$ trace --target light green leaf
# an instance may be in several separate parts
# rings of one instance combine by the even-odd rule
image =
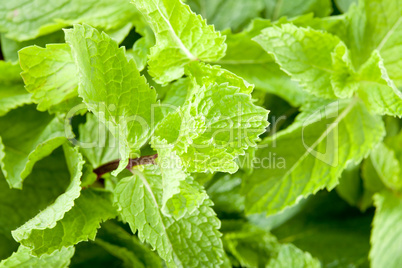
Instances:
[[[271,22],[267,20],[255,19],[249,27],[242,32],[234,34],[229,32],[225,32],[227,37],[226,42],[228,46],[226,54],[223,58],[215,62],[224,68],[242,77],[247,81],[254,84],[257,88],[269,93],[273,93],[283,98],[294,106],[300,106],[305,100],[308,93],[301,90],[296,82],[291,81],[290,77],[279,68],[272,56],[266,53],[261,46],[251,39],[260,34],[262,29],[272,26]]]
[[[208,197],[203,190],[193,187],[193,178],[191,177],[183,171],[181,160],[174,151],[168,149],[166,150],[160,150],[160,153],[158,154],[157,163],[160,167],[162,178],[163,191],[161,212],[166,216],[169,217],[173,216],[175,220],[179,220],[186,215],[190,215],[203,204],[204,200]]]
[[[190,92],[192,87],[192,83],[190,78],[186,77],[187,78],[182,78],[174,82],[169,84],[167,87],[166,94],[162,102],[161,107],[162,105],[162,110],[165,116],[169,113],[175,111],[178,107],[183,105],[185,102],[187,98],[188,92]]]
[[[96,168],[104,164],[119,158],[118,141],[114,138],[106,127],[103,123],[99,122],[95,115],[88,113],[86,119],[86,123],[79,126],[79,139],[78,144],[82,153],[93,167]]]
[[[249,21],[254,18],[259,16],[261,12],[264,8],[264,3],[260,0],[251,0],[247,1],[239,0],[233,0],[229,1],[221,0],[190,0],[185,2],[191,7],[191,9],[195,12],[201,15],[205,19],[207,20],[209,24],[213,24],[218,30],[223,30],[229,28],[233,29],[235,31],[248,24]]]
[[[276,20],[281,17],[284,16],[292,17],[313,12],[315,16],[324,17],[330,15],[332,12],[332,4],[330,0],[264,0],[266,5],[266,9],[265,16],[273,20]]]
[[[31,235],[35,232],[54,228],[59,221],[64,217],[67,212],[71,210],[74,205],[75,200],[80,196],[81,188],[81,182],[82,170],[84,162],[81,155],[77,150],[65,144],[63,147],[65,153],[65,157],[71,178],[70,184],[64,193],[57,198],[54,203],[49,206],[23,225],[14,231],[13,232],[13,237],[18,241],[30,239]]]
[[[127,1],[121,0],[85,0],[62,0],[51,4],[44,0],[19,0],[18,1],[8,2],[2,1],[0,4],[0,17],[5,19],[0,20],[0,32],[5,32],[7,37],[19,41],[23,41],[54,32],[66,26],[84,22],[96,27],[111,31],[123,28],[126,24],[134,19],[136,15],[136,10],[131,7]]]
[[[280,247],[276,257],[271,259],[269,263],[267,264],[266,268],[284,268],[289,267],[310,268],[317,268],[321,267],[319,260],[312,257],[310,253],[302,251],[295,246],[291,244],[285,244]]]
[[[402,93],[395,85],[388,75],[386,68],[385,68],[383,60],[378,52],[374,51],[371,57],[361,68],[359,72],[358,77],[361,83],[358,92],[359,97],[364,101],[369,110],[382,115],[388,115],[402,117]]]
[[[78,96],[77,90],[78,86],[77,69],[73,60],[70,47],[66,44],[50,44],[43,48],[35,46],[26,47],[18,52],[20,65],[23,70],[21,74],[25,83],[27,91],[32,93],[32,100],[38,104],[37,109],[40,111],[45,111],[63,102],[70,101]]]
[[[366,177],[370,177],[375,176],[379,178],[381,182],[390,189],[396,191],[402,190],[402,177],[400,164],[398,160],[395,155],[395,152],[387,147],[384,143],[380,143],[376,148],[376,149],[371,152],[369,160],[372,167],[372,169],[367,169],[370,167],[366,167],[365,173]],[[372,190],[378,191],[382,189],[382,184],[378,183],[379,185]]]
[[[246,200],[246,210],[250,213],[257,213],[264,212],[268,214],[274,214],[289,206],[296,204],[300,199],[314,193],[323,188],[332,189],[338,184],[338,180],[342,172],[349,164],[358,163],[383,139],[385,132],[381,118],[371,115],[359,101],[355,99],[331,103],[320,107],[316,110],[307,111],[301,114],[292,126],[274,136],[267,138],[259,145],[261,149],[256,151],[255,165],[260,168],[254,168],[254,172],[245,181],[243,190],[247,193]]]
[[[185,5],[179,0],[136,0],[133,3],[144,16],[154,32],[156,39],[156,45],[152,48],[149,57],[149,73],[158,83],[165,84],[173,80],[180,78],[184,73],[184,66],[192,61],[200,60],[209,62],[217,60],[224,56],[226,48],[224,42],[225,38],[221,36],[220,32],[215,32],[213,26],[208,26],[201,16],[197,15],[190,10],[189,6]]]
[[[0,116],[4,115],[9,111],[25,104],[31,103],[31,95],[25,90],[23,86],[23,82],[20,76],[21,69],[18,65],[13,63],[9,62],[0,61]]]
[[[346,168],[343,172],[339,180],[339,184],[336,188],[337,194],[349,204],[352,206],[356,206],[361,207],[361,200],[363,193],[363,185],[362,181],[360,177],[360,165],[353,165]]]
[[[388,72],[391,79],[394,80],[397,87],[402,86],[402,76],[401,71],[402,65],[402,46],[400,41],[402,37],[402,9],[400,0],[360,0],[358,7],[350,8],[347,17],[349,24],[349,29],[350,35],[348,39],[354,62],[358,67],[369,59],[374,50],[378,51],[384,60],[384,65]]]
[[[108,36],[87,25],[75,25],[73,29],[65,30],[67,42],[70,46],[79,71],[79,93],[88,107],[98,118],[100,122],[106,125],[119,142],[119,148],[121,157],[120,166],[113,174],[117,174],[126,167],[130,156],[138,155],[139,149],[149,138],[154,124],[158,114],[155,90],[150,88],[146,81],[145,77],[141,76],[133,61],[126,58],[124,48],[119,48],[117,44]]]
[[[29,237],[21,234],[19,229],[12,232],[14,239],[23,245],[30,248],[33,255],[38,256],[45,254],[49,254],[57,250],[74,245],[82,241],[94,240],[96,235],[97,230],[100,226],[100,223],[116,216],[116,211],[112,203],[112,196],[110,192],[89,188],[82,191],[80,197],[76,199],[74,205],[54,227],[41,230],[37,229],[33,230],[29,233]]]
[[[59,148],[45,158],[37,162],[31,173],[24,182],[24,190],[10,189],[4,177],[0,171],[0,237],[3,242],[0,246],[0,259],[10,256],[12,252],[18,248],[18,244],[14,240],[11,235],[11,231],[22,225],[48,206],[54,202],[57,197],[65,192],[70,180],[70,176],[64,156],[63,150]]]
[[[124,221],[128,222],[134,234],[138,230],[138,235],[141,241],[147,241],[159,254],[167,263],[169,267],[216,267],[220,265],[224,254],[218,230],[220,223],[211,207],[212,202],[207,198],[200,207],[191,214],[187,214],[179,220],[167,217],[161,212],[162,202],[162,180],[160,172],[155,166],[144,166],[143,172],[134,169],[134,175],[120,181],[115,190],[115,201],[118,205],[120,209],[120,213]]]
[[[376,208],[375,216],[373,222],[373,226],[371,238],[371,243],[372,247],[370,253],[371,267],[376,268],[388,267],[393,268],[400,267],[402,264],[401,246],[402,242],[402,225],[400,224],[402,221],[402,199],[392,193],[384,190],[383,192],[379,193],[374,196],[374,200]]]
[[[31,255],[29,249],[23,246],[20,246],[17,252],[13,253],[14,254],[7,259],[0,262],[0,268],[29,268],[33,267],[50,268],[64,268],[69,267],[70,260],[74,254],[74,247],[64,248],[60,251],[56,251],[49,255],[44,255],[40,257],[36,257]]]
[[[223,239],[225,249],[233,267],[250,267],[254,268],[266,266],[270,258],[279,249],[280,245],[274,235],[259,228],[240,220],[227,220],[222,222],[222,230],[224,234]]]
[[[204,172],[209,171],[236,172],[238,167],[234,160],[237,156],[244,154],[247,147],[255,147],[258,136],[264,132],[268,124],[266,120],[268,111],[253,104],[250,94],[252,87],[242,79],[227,71],[219,68],[197,63],[190,67],[188,75],[194,82],[192,90],[184,105],[174,112],[165,117],[156,130],[152,141],[153,147],[159,152],[168,148],[176,152],[182,161],[182,165],[187,172]]]
[[[162,260],[155,252],[151,251],[150,247],[140,242],[137,236],[129,234],[126,230],[111,221],[108,221],[103,224],[96,237],[95,244],[99,245],[111,254],[122,260],[125,267],[129,268],[134,267],[144,268],[149,267],[162,268]]]
[[[39,160],[50,154],[53,150],[62,144],[66,141],[63,122],[59,118],[51,116],[46,113],[37,112],[34,106],[24,106],[8,113],[6,116],[0,117],[0,138],[0,165],[10,187],[21,189],[23,180],[29,175],[35,163]]]
[[[292,79],[300,83],[306,91],[323,98],[330,98],[351,96],[356,88],[353,84],[349,86],[348,81],[338,81],[341,78],[347,79],[351,74],[352,69],[347,49],[344,43],[337,37],[328,33],[307,28],[299,28],[291,24],[285,24],[280,27],[275,26],[263,30],[261,35],[253,39],[258,43],[269,53],[273,55],[276,61],[284,71],[290,75]],[[348,84],[347,90],[338,87],[343,84]]]
[[[348,10],[351,5],[351,4],[356,3],[359,1],[357,0],[335,0],[335,3],[339,10],[344,13],[348,11]]]

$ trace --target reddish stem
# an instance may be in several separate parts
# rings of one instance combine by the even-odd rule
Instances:
[[[140,165],[155,164],[155,160],[158,156],[158,154],[154,154],[156,155],[142,156],[138,158],[130,159],[129,158],[129,162],[126,168],[131,169],[132,167]],[[118,159],[105,164],[93,170],[93,172],[97,175],[97,179],[101,178],[104,174],[111,172],[117,169],[121,160]]]

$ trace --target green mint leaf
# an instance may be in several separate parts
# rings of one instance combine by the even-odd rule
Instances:
[[[154,32],[156,39],[156,45],[152,48],[149,57],[149,72],[158,83],[165,84],[173,80],[180,78],[184,73],[184,66],[192,61],[200,60],[209,62],[217,60],[224,56],[226,48],[224,42],[225,38],[221,36],[220,32],[215,32],[214,27],[206,24],[202,17],[192,12],[188,6],[184,4],[179,0],[164,0],[160,1],[154,0],[136,0],[133,3],[144,16]]]
[[[338,87],[343,84],[350,84],[345,81],[339,81],[340,78],[348,78],[352,69],[350,60],[348,56],[348,51],[344,43],[337,37],[328,33],[316,30],[305,28],[299,28],[291,24],[285,24],[280,27],[275,26],[263,30],[261,35],[253,39],[258,43],[269,53],[273,55],[276,61],[284,71],[290,75],[294,81],[298,81],[305,90],[317,96],[325,98],[346,97],[350,97],[357,88],[352,84],[346,89]]]
[[[281,246],[275,258],[272,258],[266,267],[269,268],[295,267],[306,268],[320,268],[321,266],[319,260],[312,257],[310,253],[302,251],[295,246],[291,244],[287,244]]]
[[[202,172],[209,171],[236,172],[238,167],[234,160],[237,156],[244,154],[246,148],[256,146],[259,135],[263,133],[268,125],[266,120],[268,111],[253,104],[250,94],[252,87],[242,79],[231,73],[218,67],[213,67],[199,63],[195,63],[189,67],[188,75],[193,81],[193,88],[184,105],[174,112],[165,117],[157,127],[152,141],[153,147],[159,152],[167,146],[174,150],[182,161],[182,165],[187,172]],[[166,129],[173,130],[167,134]]]
[[[119,142],[119,148],[121,156],[120,166],[113,174],[117,174],[127,166],[130,155],[138,155],[139,149],[149,138],[152,132],[152,119],[152,111],[158,111],[155,90],[150,88],[146,81],[145,77],[141,76],[132,60],[128,60],[125,54],[124,48],[120,48],[110,37],[87,25],[75,25],[73,29],[65,30],[67,42],[70,46],[79,71],[79,94],[83,99],[87,106],[98,118],[100,122],[106,125]]]
[[[10,257],[0,262],[0,268],[29,268],[33,267],[54,268],[62,268],[69,267],[70,260],[74,254],[74,247],[64,248],[60,251],[56,251],[49,255],[45,255],[41,257],[36,257],[31,255],[29,249],[23,246],[20,246],[17,252],[13,253]]]
[[[0,61],[0,116],[2,116],[11,110],[19,106],[26,104],[31,103],[31,95],[24,89],[22,81],[20,75],[21,70],[19,66],[10,62]]]
[[[128,232],[118,225],[111,221],[108,221],[103,224],[96,237],[95,243],[103,248],[112,255],[122,260],[125,267],[139,267],[143,268],[150,267],[162,267],[162,260],[155,252],[151,251],[150,247],[140,242],[137,236],[129,234]]]
[[[266,92],[275,94],[283,98],[291,104],[295,106],[300,106],[305,100],[308,94],[300,89],[296,82],[291,81],[290,77],[279,68],[272,56],[266,53],[261,46],[251,39],[260,34],[261,30],[266,28],[272,26],[271,22],[266,20],[256,19],[243,31],[239,33],[226,33],[226,41],[228,48],[225,56],[215,63],[220,65],[224,68],[242,77],[247,81],[254,84],[256,88]]]
[[[134,233],[138,231],[138,235],[141,241],[147,241],[170,266],[177,267],[203,266],[210,267],[215,267],[221,264],[224,253],[218,230],[220,223],[212,209],[210,207],[213,203],[207,198],[200,207],[191,214],[187,214],[179,220],[170,217],[166,217],[161,211],[162,203],[162,181],[161,174],[152,166],[144,166],[143,172],[134,169],[134,176],[128,177],[120,181],[115,190],[115,201],[120,209],[120,213],[124,221],[128,222],[131,228]]]
[[[314,111],[303,112],[292,126],[272,137],[268,137],[260,145],[266,147],[256,151],[256,157],[258,168],[245,180],[244,189],[247,193],[246,200],[246,210],[250,213],[261,213],[274,214],[298,202],[301,198],[315,193],[319,190],[325,188],[332,190],[337,184],[340,176],[349,163],[359,163],[383,138],[385,133],[383,123],[379,117],[371,115],[358,100],[349,100],[340,102],[335,102],[325,105]],[[281,189],[292,189],[287,192]]]
[[[402,86],[402,76],[400,70],[400,65],[402,48],[399,41],[402,34],[402,11],[399,0],[361,0],[359,5],[349,9],[347,17],[350,35],[348,39],[354,62],[356,66],[360,66],[369,59],[374,50],[377,50],[384,60],[384,65],[388,72],[391,79],[393,79],[397,87]]]
[[[339,10],[344,13],[348,11],[349,7],[354,3],[356,3],[359,1],[357,0],[335,0],[335,3]]]
[[[45,111],[58,104],[70,101],[78,96],[78,86],[77,69],[73,60],[70,47],[66,44],[51,44],[43,48],[35,46],[26,47],[18,52],[20,65],[23,70],[21,74],[25,83],[27,91],[32,93],[32,100],[38,104],[37,109],[40,111]],[[71,103],[74,105],[77,101]]]
[[[80,196],[81,188],[81,182],[82,170],[84,162],[81,155],[79,154],[78,149],[74,149],[65,144],[63,146],[65,154],[65,157],[71,178],[70,183],[65,192],[56,199],[55,202],[42,211],[33,218],[17,229],[13,233],[13,237],[18,241],[30,239],[33,233],[37,231],[41,231],[54,228],[58,222],[62,219],[67,212],[71,210],[74,205],[74,201]]]
[[[218,30],[223,30],[229,28],[235,30],[239,30],[243,26],[247,25],[250,20],[258,16],[264,8],[264,3],[260,0],[252,0],[248,1],[236,0],[229,1],[221,0],[191,0],[186,2],[191,8],[195,12],[201,15],[205,19],[207,20],[209,24],[213,24]]]
[[[109,219],[116,217],[116,211],[112,203],[112,197],[111,193],[103,190],[91,189],[86,189],[81,192],[80,197],[75,200],[74,205],[67,213],[65,213],[63,218],[56,223],[56,225],[46,229],[35,229],[30,232],[28,237],[20,235],[20,230],[18,229],[12,232],[14,238],[23,245],[31,249],[31,254],[38,256],[45,254],[49,254],[64,247],[70,247],[82,241],[86,241],[89,239],[94,240],[98,229],[100,227],[100,223]]]
[[[371,153],[369,159],[365,160],[368,162],[363,169],[363,173],[367,179],[371,178],[370,181],[373,182],[377,182],[375,186],[371,183],[373,190],[378,191],[382,190],[383,184],[392,190],[397,191],[401,190],[402,188],[401,169],[400,164],[396,156],[394,151],[387,147],[384,143],[380,143]]]
[[[105,125],[98,120],[93,114],[88,113],[86,117],[86,123],[79,126],[79,142],[80,150],[85,157],[91,165],[95,168],[101,166],[101,165],[117,159],[119,158],[118,142],[113,136]]]
[[[398,267],[402,261],[402,257],[399,253],[400,249],[399,245],[402,243],[402,232],[400,223],[402,220],[402,202],[401,198],[388,191],[384,191],[374,196],[374,201],[376,208],[375,216],[373,222],[373,226],[371,238],[371,243],[372,247],[370,253],[371,267],[375,268],[380,267]]]
[[[57,148],[53,153],[36,163],[31,173],[24,182],[23,190],[14,189],[10,189],[8,183],[0,171],[0,209],[2,212],[0,215],[0,236],[3,243],[0,244],[0,258],[6,257],[10,256],[13,251],[17,249],[18,245],[12,237],[11,231],[22,225],[48,206],[53,203],[58,196],[64,193],[70,180],[70,175],[64,157],[63,149]]]
[[[389,76],[385,67],[383,60],[378,52],[374,51],[370,59],[361,67],[358,76],[361,83],[358,93],[359,97],[364,101],[369,110],[382,115],[388,115],[402,117],[402,93],[395,85],[393,81]]]
[[[11,2],[4,2],[0,3],[0,17],[5,19],[0,20],[0,32],[6,32],[6,37],[19,41],[23,41],[54,32],[72,24],[84,22],[106,30],[116,30],[122,28],[136,16],[136,12],[127,1],[121,0],[102,0],[98,1],[92,0],[88,1],[76,0],[62,0],[50,5],[49,3],[43,0],[36,0],[32,1],[22,0]],[[45,8],[37,8],[39,7],[47,7]]]
[[[0,165],[10,187],[21,189],[23,180],[29,175],[35,163],[51,153],[54,149],[58,147],[66,141],[63,122],[57,117],[51,116],[46,113],[37,112],[33,106],[24,106],[8,113],[6,116],[0,117],[0,125],[2,126],[0,130]]]
[[[264,0],[266,7],[265,16],[270,19],[275,20],[283,16],[293,17],[296,16],[313,12],[317,16],[324,17],[330,15],[332,11],[332,6],[331,1],[327,0],[268,0]]]
[[[162,178],[163,187],[162,206],[161,210],[167,217],[173,216],[175,220],[179,220],[187,214],[193,214],[195,210],[199,208],[199,206],[203,204],[204,200],[208,197],[204,191],[193,187],[193,179],[183,171],[181,160],[174,151],[166,149],[168,150],[161,150],[158,156],[157,163],[160,167]]]

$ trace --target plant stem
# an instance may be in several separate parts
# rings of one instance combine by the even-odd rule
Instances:
[[[129,162],[126,168],[130,170],[132,167],[140,165],[155,164],[155,160],[158,156],[157,154],[153,154],[155,155],[142,156],[138,158],[129,159]],[[119,165],[120,161],[119,159],[118,159],[105,164],[93,170],[93,172],[97,175],[97,179],[101,178],[101,176],[105,174],[113,171],[116,170]]]

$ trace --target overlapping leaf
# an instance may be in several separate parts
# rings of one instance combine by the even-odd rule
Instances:
[[[33,267],[54,268],[61,268],[68,267],[70,263],[70,260],[74,254],[74,247],[64,248],[60,251],[56,251],[49,255],[45,255],[41,257],[36,257],[31,255],[29,249],[23,246],[20,246],[17,252],[13,253],[10,257],[0,262],[0,268],[29,268]]]
[[[16,64],[13,64],[9,62],[0,61],[0,116],[5,114],[12,109],[22,105],[27,104],[31,102],[31,96],[23,87],[22,79],[19,74],[21,71],[20,67]]]
[[[29,239],[34,231],[41,231],[54,228],[59,221],[63,218],[65,214],[73,208],[75,200],[79,197],[81,190],[81,182],[82,170],[84,162],[81,155],[79,154],[78,149],[74,149],[65,144],[64,147],[65,157],[71,178],[70,184],[64,193],[57,198],[54,203],[49,206],[23,225],[14,231],[13,232],[13,237],[19,241]]]
[[[23,77],[27,91],[32,93],[32,100],[38,104],[37,110],[41,111],[46,111],[52,107],[64,102],[67,107],[81,102],[81,100],[77,100],[78,92],[77,93],[78,86],[77,69],[71,54],[71,48],[66,44],[53,44],[45,46],[47,48],[42,48],[35,46],[26,47],[18,52],[20,64],[23,71],[21,75]]]
[[[200,60],[205,61],[214,61],[224,56],[226,48],[224,40],[220,33],[215,31],[213,26],[208,26],[201,16],[197,15],[190,10],[189,6],[185,5],[179,0],[137,0],[133,2],[138,9],[144,16],[154,32],[156,39],[156,45],[152,48],[149,57],[149,72],[158,83],[165,84],[173,80],[180,78],[184,73],[184,66],[192,61]]]
[[[115,190],[115,201],[120,209],[120,213],[123,219],[128,222],[133,232],[137,232],[140,239],[147,242],[158,251],[159,255],[164,259],[169,266],[185,267],[198,266],[215,267],[221,264],[223,257],[223,249],[218,230],[220,223],[211,207],[212,202],[207,198],[200,207],[191,214],[187,214],[179,220],[167,217],[161,212],[162,202],[162,180],[160,172],[153,166],[144,166],[144,171],[135,170],[133,176],[121,180]]]
[[[138,153],[139,149],[148,139],[152,132],[152,128],[158,115],[158,109],[156,109],[156,95],[155,90],[150,88],[147,83],[145,77],[141,76],[133,61],[126,58],[124,48],[120,48],[110,37],[87,25],[75,25],[73,29],[66,30],[66,40],[72,50],[74,59],[78,67],[79,73],[79,93],[90,110],[98,117],[99,121],[108,127],[112,134],[118,139],[121,158],[120,165],[117,173],[127,166],[130,155]]]
[[[386,267],[398,267],[402,262],[402,257],[400,254],[400,246],[402,242],[402,226],[400,223],[402,220],[402,202],[401,198],[388,191],[384,191],[373,196],[376,208],[375,216],[373,222],[373,226],[371,240],[372,247],[370,253],[371,267],[375,268]]]
[[[246,180],[244,186],[246,193],[246,208],[249,213],[264,212],[268,214],[273,214],[282,210],[287,207],[297,203],[300,199],[314,193],[323,188],[332,189],[337,185],[339,176],[349,163],[359,163],[384,137],[384,127],[380,118],[371,115],[358,100],[347,101],[330,103],[312,111],[302,113],[292,126],[272,137],[266,139],[259,145],[263,148],[256,151],[256,159],[254,171]]]
[[[15,40],[22,41],[35,38],[36,37],[54,32],[66,26],[84,22],[106,30],[117,30],[122,28],[131,21],[135,20],[136,10],[131,7],[127,1],[121,0],[102,0],[98,1],[92,0],[88,1],[76,0],[65,0],[54,2],[50,2],[43,0],[36,0],[32,1],[22,0],[16,1],[2,1],[0,4],[0,17],[5,19],[0,19],[0,32],[5,32],[7,37]]]
[[[6,116],[0,117],[0,123],[1,127],[0,132],[1,141],[0,146],[0,165],[10,187],[15,188],[22,188],[22,182],[30,173],[35,163],[49,154],[56,148],[66,141],[63,122],[60,118],[52,116],[46,113],[37,112],[33,106],[24,106],[8,113]]]
[[[268,112],[264,109],[253,104],[250,94],[252,87],[242,79],[223,69],[197,63],[190,66],[188,73],[193,81],[193,88],[184,105],[174,112],[169,114],[158,126],[155,132],[155,136],[152,142],[154,148],[159,151],[167,147],[174,150],[180,158],[184,169],[190,172],[221,171],[234,173],[238,168],[233,160],[239,155],[244,154],[244,150],[251,146],[255,146],[259,135],[263,133],[268,124],[266,120]],[[166,132],[167,128],[174,131]]]
[[[54,225],[50,228],[44,229],[33,229],[28,233],[19,228],[12,232],[14,239],[30,249],[32,254],[36,256],[41,256],[44,254],[50,254],[57,250],[74,245],[82,241],[86,241],[89,239],[94,240],[98,229],[101,223],[116,216],[116,211],[112,203],[112,197],[111,193],[104,190],[90,189],[82,190],[80,197],[76,199],[73,207]]]
[[[337,37],[328,33],[307,28],[299,28],[291,24],[285,24],[280,27],[275,26],[263,30],[260,36],[254,38],[267,52],[272,54],[282,70],[289,74],[294,80],[299,82],[305,90],[317,96],[325,98],[346,97],[350,97],[357,88],[356,84],[350,77],[353,73],[353,68],[349,57],[348,50],[343,42]]]

